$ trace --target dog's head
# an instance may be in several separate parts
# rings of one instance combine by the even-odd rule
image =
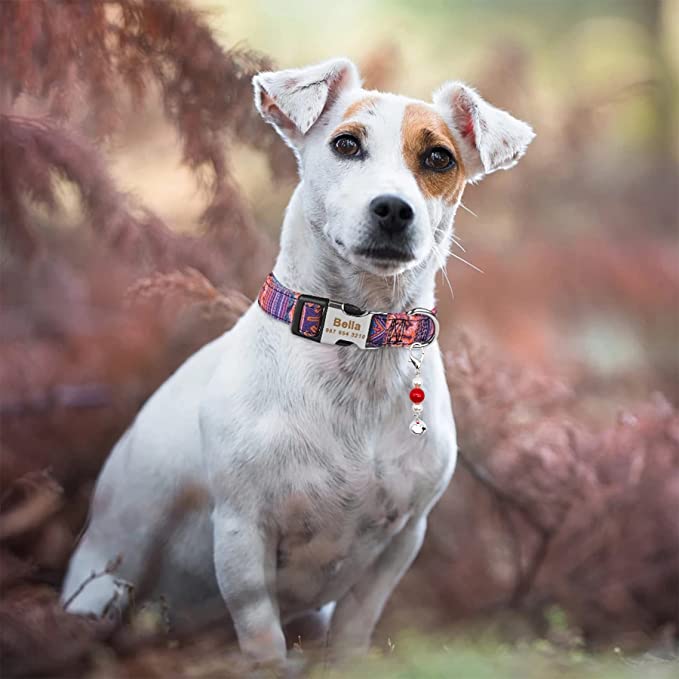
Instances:
[[[432,104],[395,95],[362,89],[356,67],[347,59],[337,59],[306,68],[260,73],[253,79],[256,107],[297,154],[303,182],[303,201],[306,220],[325,237],[337,254],[363,270],[384,275],[398,273],[422,263],[447,236],[465,184],[491,172],[512,167],[524,153],[534,135],[529,125],[488,104],[472,89],[458,82],[447,82],[434,94]]]

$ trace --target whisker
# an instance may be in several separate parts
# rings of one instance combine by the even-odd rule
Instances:
[[[451,299],[455,300],[454,291],[446,270],[445,261],[436,244],[435,244],[432,250],[439,263],[439,268],[450,291],[451,295]]]
[[[441,272],[449,290],[451,295],[451,299],[454,300],[455,296],[454,291],[445,267],[441,267]]]
[[[475,217],[478,218],[478,215],[462,203],[462,201],[460,201],[460,206],[466,211]]]
[[[485,272],[470,262],[454,253],[450,250],[448,254],[452,256],[465,264],[469,266],[473,269],[482,274],[486,273]]]
[[[461,243],[455,236],[451,234],[450,239],[451,237],[452,242],[456,245],[464,252],[466,252],[466,250]]]

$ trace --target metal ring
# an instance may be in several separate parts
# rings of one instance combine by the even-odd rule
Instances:
[[[415,348],[423,348],[428,346],[438,339],[440,328],[440,324],[435,314],[431,310],[423,308],[413,308],[408,314],[417,314],[424,315],[431,319],[434,325],[434,333],[432,339],[428,342],[414,342],[411,346]]]

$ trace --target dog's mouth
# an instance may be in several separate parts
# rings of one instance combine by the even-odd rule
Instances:
[[[380,246],[374,246],[358,248],[352,251],[353,259],[360,265],[367,270],[382,275],[389,275],[399,273],[410,267],[416,260],[414,253],[409,248],[390,245],[382,245]]]
[[[409,249],[391,246],[386,246],[370,247],[360,248],[354,251],[356,255],[364,258],[373,260],[377,262],[392,263],[405,263],[414,260],[414,253]]]
[[[349,248],[340,239],[334,238],[334,242],[341,255],[346,259],[356,265],[366,267],[376,273],[386,274],[400,271],[406,268],[416,260],[414,252],[408,246],[399,246],[391,244],[366,246]]]

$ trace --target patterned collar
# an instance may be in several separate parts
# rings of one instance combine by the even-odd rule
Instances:
[[[293,334],[321,343],[344,345],[353,344],[363,349],[374,349],[384,347],[424,347],[435,341],[438,335],[439,325],[434,311],[418,308],[406,313],[380,313],[364,311],[353,305],[299,293],[286,288],[271,273],[267,277],[258,296],[259,305],[266,313],[289,324]]]

